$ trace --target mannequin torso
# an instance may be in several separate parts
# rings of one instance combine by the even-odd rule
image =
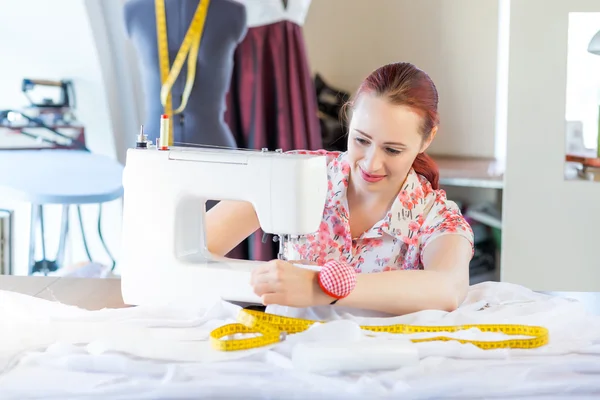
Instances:
[[[235,49],[246,33],[246,11],[243,5],[233,0],[211,0],[208,10],[198,57],[195,82],[184,113],[173,116],[173,142],[221,146],[236,147],[236,142],[224,118],[226,94],[229,88],[233,66],[233,57]],[[124,13],[127,32],[133,43],[138,56],[145,101],[146,118],[144,128],[149,140],[155,141],[159,134],[160,116],[163,112],[160,96],[161,83],[158,57],[155,6],[154,0],[129,0],[125,5]],[[170,67],[173,62],[193,17],[200,0],[165,0]],[[171,92],[173,109],[177,108],[180,104],[185,85],[187,67],[184,65],[179,76],[174,84]]]

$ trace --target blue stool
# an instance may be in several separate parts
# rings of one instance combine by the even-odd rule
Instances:
[[[29,273],[41,272],[45,274],[62,267],[69,224],[69,211],[71,205],[76,205],[85,248],[88,258],[92,261],[85,237],[80,206],[84,204],[99,204],[98,225],[98,233],[103,246],[115,266],[115,261],[104,241],[101,230],[102,203],[114,200],[123,196],[122,176],[123,166],[116,161],[108,157],[78,150],[39,149],[41,150],[0,150],[0,186],[14,194],[14,198],[31,203],[31,214],[29,260]],[[47,204],[62,204],[62,213],[59,245],[55,261],[46,259],[46,253],[44,237],[44,229],[43,206]],[[39,222],[42,239],[42,260],[35,261],[36,227]]]

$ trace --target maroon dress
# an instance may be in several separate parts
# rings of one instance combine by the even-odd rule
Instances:
[[[257,12],[249,7],[279,7],[271,0],[262,0],[250,1],[238,0],[248,8],[248,32],[235,51],[233,72],[230,89],[227,98],[227,108],[225,118],[240,148],[260,149],[265,147],[270,150],[281,149],[285,151],[299,149],[315,150],[322,148],[323,143],[319,124],[316,93],[310,71],[306,48],[301,25],[296,18],[282,18],[273,22],[266,18],[264,26],[252,18],[257,15],[262,16],[266,13]],[[270,235],[263,244],[263,231],[259,230],[230,253],[229,257],[267,261],[276,258],[279,245],[273,241]],[[285,7],[297,7],[294,11],[298,11],[298,7],[308,7],[309,1],[305,0],[289,1],[275,0],[281,2],[282,12],[286,11]]]

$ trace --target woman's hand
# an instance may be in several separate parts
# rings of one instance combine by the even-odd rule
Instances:
[[[251,284],[255,293],[261,297],[264,305],[274,304],[295,307],[306,307],[329,304],[333,299],[322,291],[318,283],[318,272],[312,270],[294,266],[293,263],[302,264],[306,264],[306,261],[286,261],[277,259],[266,263],[252,271],[251,276]]]

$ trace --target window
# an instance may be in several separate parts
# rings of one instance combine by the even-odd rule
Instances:
[[[589,53],[587,49],[591,39],[600,29],[600,13],[569,13],[566,99],[566,119],[571,126],[581,126],[585,148],[596,150],[598,143],[600,94],[600,55]]]

